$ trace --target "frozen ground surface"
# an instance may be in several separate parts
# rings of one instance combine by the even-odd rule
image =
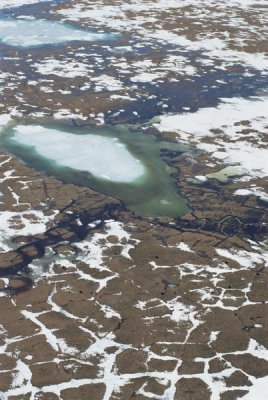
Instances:
[[[267,91],[267,8],[263,0],[235,0],[81,1],[49,2],[1,0],[0,9],[5,18],[17,18],[36,24],[39,19],[71,23],[78,29],[117,35],[117,39],[98,42],[67,42],[49,49],[45,46],[29,48],[1,44],[0,105],[3,126],[11,119],[27,119],[41,124],[44,119],[59,119],[72,124],[137,123],[169,140],[191,144],[197,151],[196,157],[181,158],[174,152],[167,161],[179,171],[176,180],[187,198],[193,211],[181,218],[156,222],[136,218],[113,199],[79,186],[63,184],[56,179],[36,173],[7,152],[0,153],[1,307],[0,378],[1,398],[25,400],[88,399],[89,392],[93,400],[194,400],[264,400],[268,399],[267,284],[267,242],[264,235],[267,222]],[[222,183],[215,178],[225,167],[228,173],[236,168],[240,173]]]
[[[223,160],[229,164],[238,165],[252,177],[266,177],[268,174],[268,163],[263,161],[268,159],[267,140],[268,115],[267,111],[268,107],[268,96],[262,97],[261,96],[247,99],[238,98],[226,99],[222,99],[218,107],[203,108],[194,113],[186,113],[175,115],[166,115],[160,117],[160,123],[156,125],[159,130],[164,131],[177,131],[180,139],[187,142],[191,141],[199,147],[212,153],[212,157],[219,160]],[[245,136],[243,125],[249,129]]]

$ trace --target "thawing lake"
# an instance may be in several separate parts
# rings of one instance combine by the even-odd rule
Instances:
[[[15,133],[13,138],[16,142],[26,146],[33,147],[36,152],[47,159],[54,160],[58,165],[72,168],[76,170],[88,172],[98,178],[115,182],[132,182],[145,177],[146,170],[139,160],[134,157],[127,149],[125,145],[116,138],[111,138],[95,134],[85,135],[78,135],[68,132],[61,132],[55,129],[51,129],[40,126],[26,126],[20,125],[15,128]]]
[[[178,144],[158,141],[151,135],[145,134],[128,126],[72,127],[59,124],[36,125],[18,125],[8,126],[0,136],[1,145],[29,165],[36,169],[57,177],[65,182],[86,186],[98,191],[122,200],[126,206],[138,215],[145,217],[178,217],[189,211],[186,201],[179,193],[175,180],[172,175],[178,171],[168,165],[164,159],[169,151],[181,153],[185,151],[185,147]]]
[[[72,41],[85,41],[89,42],[108,39],[114,36],[112,35],[92,32],[85,30],[76,28],[60,22],[53,22],[48,20],[26,19],[13,19],[0,19],[0,41],[10,46],[25,47],[32,47],[50,44],[54,45],[65,42]]]

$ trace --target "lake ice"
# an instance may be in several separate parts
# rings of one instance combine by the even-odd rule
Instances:
[[[46,20],[3,19],[0,22],[0,41],[10,46],[31,47],[49,44],[57,44],[69,41],[95,41],[102,40],[109,37],[111,35],[100,33],[96,33],[75,28],[59,22],[54,22]]]
[[[180,194],[175,175],[178,170],[167,163],[170,151],[172,156],[175,150],[179,154],[189,150],[179,144],[159,141],[150,135],[144,133],[140,128],[126,125],[112,125],[75,127],[64,124],[54,124],[36,125],[32,123],[28,125],[10,123],[3,127],[0,137],[0,145],[32,167],[47,174],[58,178],[64,182],[84,186],[121,200],[125,206],[140,216],[153,218],[158,217],[175,217],[183,215],[189,211],[187,201]]]
[[[116,138],[111,138],[93,134],[87,135],[77,135],[67,132],[60,131],[39,126],[26,126],[20,125],[15,128],[15,132],[13,139],[21,144],[33,147],[37,153],[46,158],[55,161],[58,165],[75,169],[81,171],[86,171],[99,178],[116,182],[132,182],[145,175],[146,171],[140,160],[137,160],[128,150],[125,145]]]

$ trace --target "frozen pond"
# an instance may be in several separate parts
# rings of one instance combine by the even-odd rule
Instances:
[[[2,19],[0,22],[0,41],[10,46],[31,47],[52,44],[57,44],[70,41],[86,41],[90,42],[94,41],[103,40],[111,37],[112,35],[101,33],[96,33],[85,30],[78,29],[68,25],[58,22],[52,22],[47,20],[23,19]]]
[[[132,182],[145,175],[145,167],[141,164],[140,160],[134,158],[123,143],[116,138],[111,138],[93,134],[89,135],[78,135],[68,132],[61,132],[55,129],[51,129],[40,126],[28,126],[20,125],[15,128],[14,140],[19,143],[34,148],[38,154],[48,159],[55,161],[58,165],[72,168],[76,170],[89,172],[97,178],[117,182]]]
[[[136,214],[145,217],[178,217],[189,211],[186,201],[179,193],[175,180],[172,176],[179,171],[167,164],[170,151],[180,153],[187,150],[179,144],[158,141],[152,136],[126,125],[91,127],[72,127],[63,124],[27,125],[20,124],[7,126],[0,137],[2,146],[34,168],[59,178],[63,181],[89,187],[100,192],[110,195],[123,201],[129,209],[133,210]]]

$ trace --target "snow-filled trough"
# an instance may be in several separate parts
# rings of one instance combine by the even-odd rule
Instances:
[[[152,136],[142,133],[137,129],[133,130],[128,126],[72,127],[59,124],[55,125],[19,125],[8,125],[3,131],[0,137],[1,145],[34,168],[55,176],[66,182],[87,186],[106,194],[122,200],[128,207],[139,215],[146,217],[158,217],[165,216],[176,217],[185,214],[188,210],[186,202],[178,192],[178,188],[172,176],[177,171],[166,163],[163,158],[163,149],[166,158],[169,150],[182,152],[186,149],[178,144],[156,141]]]
[[[46,45],[50,44],[54,45],[65,42],[74,41],[85,41],[89,42],[108,39],[113,36],[108,34],[91,32],[86,30],[79,29],[63,23],[46,20],[28,19],[14,19],[10,18],[8,19],[0,19],[0,41],[10,46],[25,47],[30,47]]]

